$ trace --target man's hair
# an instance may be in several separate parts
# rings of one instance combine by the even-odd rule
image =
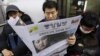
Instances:
[[[58,6],[56,2],[52,1],[48,1],[44,2],[43,6],[44,7],[42,8],[44,12],[46,8],[51,8],[49,9],[54,8],[57,10],[58,10]]]
[[[86,12],[82,14],[82,19],[80,23],[82,23],[80,24],[88,27],[96,27],[99,23],[99,18],[97,14],[93,12],[89,11]]]

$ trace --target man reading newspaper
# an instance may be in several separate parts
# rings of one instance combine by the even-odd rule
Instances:
[[[42,22],[54,20],[58,20],[58,18],[65,18],[62,16],[58,16],[58,6],[56,2],[52,1],[48,1],[44,3],[42,8],[44,13],[45,18],[39,22]],[[56,42],[60,40],[58,40],[60,37],[60,39],[64,39],[62,38],[65,37],[68,39],[66,39],[68,41],[69,45],[74,45],[76,40],[75,36],[73,34],[71,37],[67,38],[68,37],[64,36],[66,35],[63,31],[63,33],[54,34],[47,37],[53,38],[51,39]],[[55,39],[55,38],[59,38],[58,39]],[[49,41],[51,41],[50,38]],[[51,44],[53,44],[52,42]]]

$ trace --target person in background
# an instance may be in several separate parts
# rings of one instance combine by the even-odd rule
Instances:
[[[4,56],[31,56],[31,53],[27,46],[26,46],[20,38],[15,32],[9,24],[7,24],[9,23],[5,24],[2,32],[1,35],[0,39],[3,41],[0,41],[0,50],[3,55]],[[6,9],[6,20],[9,20],[11,16],[12,17],[13,17],[15,20],[17,16],[21,18],[19,19],[23,21],[23,24],[24,22],[27,26],[29,24],[33,24],[33,22],[32,22],[30,17],[26,14],[23,12],[18,9],[20,8],[18,8],[14,5],[8,5]]]
[[[99,46],[98,47],[96,51],[96,55],[95,56],[100,56],[100,22],[99,22],[99,26],[96,33],[96,37],[97,37],[98,43]],[[100,18],[100,14],[99,14],[99,18]],[[100,20],[99,21],[100,21]]]
[[[80,24],[77,30],[75,35],[76,37],[76,41],[75,45],[71,46],[69,46],[67,52],[67,56],[97,56],[95,55],[96,53],[96,49],[97,51],[98,44],[97,40],[96,35],[97,28],[99,24],[99,19],[98,15],[95,15],[97,14],[91,11],[87,11],[82,14],[82,18],[80,22]]]

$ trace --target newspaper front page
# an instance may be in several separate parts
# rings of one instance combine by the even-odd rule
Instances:
[[[62,19],[50,21],[38,23],[36,24],[25,25],[24,23],[17,24],[20,20],[20,18],[18,17],[15,19],[14,19],[11,17],[8,21],[8,22],[14,30],[19,36],[27,46],[32,52],[33,55],[31,56],[62,56],[68,52],[66,50],[68,46],[67,42],[67,38],[73,35],[73,33],[74,35],[76,31],[81,19],[81,18],[80,14],[79,16],[77,16],[69,18]]]

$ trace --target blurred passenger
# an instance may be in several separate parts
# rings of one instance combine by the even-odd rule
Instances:
[[[31,52],[30,51],[27,47],[15,32],[8,23],[6,24],[5,25],[1,34],[0,40],[1,39],[3,40],[1,41],[0,42],[0,51],[2,52],[3,56],[31,56]],[[17,16],[20,17],[20,18],[23,22],[24,23],[27,25],[28,24],[34,23],[30,20],[32,19],[26,14],[19,10],[19,8],[18,8],[14,5],[8,5],[6,9],[6,18],[7,20],[11,18],[9,17],[13,17],[15,20]]]
[[[97,38],[96,37],[96,33],[99,22],[99,18],[94,12],[88,11],[82,14],[82,21],[81,19],[80,24],[75,35],[76,37],[76,41],[75,45],[71,46],[69,46],[67,52],[68,50],[67,56],[95,56],[98,45]]]
[[[97,30],[96,35],[98,42],[99,47],[98,48],[96,52],[96,55],[94,56],[100,56],[100,23],[99,21],[99,26]],[[99,17],[100,19],[100,14]]]

